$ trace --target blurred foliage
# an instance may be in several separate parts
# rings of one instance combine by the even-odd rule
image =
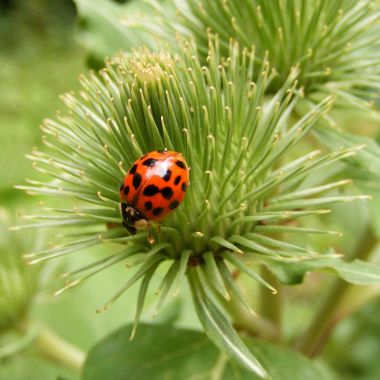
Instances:
[[[346,320],[338,327],[334,334],[333,339],[327,347],[324,356],[329,362],[340,374],[342,379],[349,380],[375,380],[379,378],[380,368],[379,355],[380,357],[380,300],[379,298]]]
[[[66,379],[72,380],[76,379],[74,372],[63,368],[57,368],[57,366],[48,362],[42,358],[39,358],[36,354],[31,351],[27,351],[17,356],[0,360],[0,379],[9,380],[55,380],[58,374],[62,376]]]
[[[70,1],[64,0],[50,1],[46,0],[26,1],[18,1],[14,0],[8,9],[0,8],[0,81],[1,85],[0,100],[0,139],[1,143],[0,158],[0,167],[8,169],[0,172],[0,199],[6,200],[15,193],[12,189],[13,185],[23,182],[31,170],[31,163],[24,159],[25,154],[29,153],[34,145],[39,145],[41,140],[41,133],[38,126],[46,116],[52,115],[54,111],[60,107],[59,93],[77,88],[77,77],[84,70],[83,63],[83,54],[80,48],[76,45],[73,35],[73,31],[75,16],[75,7]]]
[[[152,37],[145,33],[128,27],[124,22],[126,18],[134,20],[141,18],[141,12],[151,11],[151,8],[145,2],[138,0],[127,1],[91,0],[73,0],[77,6],[78,12],[78,40],[82,46],[86,49],[87,55],[87,65],[95,69],[100,69],[103,65],[104,57],[109,57],[121,50],[128,52],[143,44],[151,46]]]

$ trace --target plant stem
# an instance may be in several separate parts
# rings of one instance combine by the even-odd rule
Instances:
[[[341,304],[348,291],[352,285],[337,277],[332,283],[331,288],[312,322],[303,335],[294,345],[297,349],[310,357],[314,357],[321,352],[328,340],[334,328],[339,321],[337,310]],[[367,225],[355,249],[348,258],[349,260],[360,259],[364,260],[368,258],[377,244],[378,240],[370,225]]]
[[[21,351],[32,344],[35,339],[36,335],[36,329],[31,328],[27,331],[24,329],[22,330],[19,325],[15,331],[19,333],[19,337],[7,344],[0,346],[0,360],[4,358],[12,356]],[[21,325],[24,323],[22,321]]]
[[[85,357],[85,353],[78,348],[62,338],[58,335],[52,330],[45,326],[41,326],[38,333],[36,337],[36,343],[37,347],[43,356],[53,361],[61,364],[68,368],[73,369],[79,371],[84,363]]]

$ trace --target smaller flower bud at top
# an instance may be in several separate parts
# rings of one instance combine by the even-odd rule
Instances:
[[[140,28],[154,36],[159,37],[175,48],[178,35],[194,38],[199,53],[206,63],[209,49],[209,38],[210,32],[219,36],[221,54],[227,57],[230,41],[234,40],[255,52],[255,65],[258,69],[267,58],[278,74],[269,87],[272,92],[277,92],[291,71],[296,67],[300,70],[299,79],[307,97],[315,101],[330,93],[338,93],[341,97],[341,106],[352,108],[370,110],[368,98],[379,97],[378,84],[380,80],[380,33],[379,2],[370,0],[355,1],[347,0],[339,2],[313,1],[298,2],[292,0],[278,1],[256,0],[217,0],[213,1],[195,0],[176,0],[164,7],[157,7],[158,16],[147,16],[136,21]]]

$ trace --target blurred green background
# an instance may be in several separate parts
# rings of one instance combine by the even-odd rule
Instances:
[[[23,184],[26,178],[31,177],[32,165],[24,156],[41,143],[41,132],[38,126],[44,118],[53,116],[61,106],[59,95],[65,92],[78,89],[78,75],[88,70],[86,54],[78,39],[76,9],[70,0],[0,0],[0,207],[7,210],[12,220],[20,210],[37,208],[39,199],[27,196],[21,191],[14,189],[15,184]],[[85,350],[110,332],[133,318],[136,299],[136,287],[114,305],[110,311],[97,315],[94,310],[103,303],[119,285],[125,275],[125,267],[119,266],[103,272],[74,291],[68,292],[57,298],[51,295],[62,283],[54,273],[62,272],[64,268],[77,267],[87,262],[88,257],[99,254],[93,250],[69,257],[66,261],[49,264],[44,270],[50,281],[38,295],[32,311],[32,319],[48,325],[59,333],[64,338]],[[330,363],[341,373],[343,379],[378,379],[380,371],[380,301],[376,301],[341,324],[327,350]],[[68,379],[77,379],[78,375],[39,357],[37,348],[32,345],[11,357],[0,357],[0,380],[56,379],[59,374]],[[156,322],[175,319],[182,307],[180,324],[195,327],[197,323],[192,308],[179,302],[170,303],[160,315]],[[306,285],[297,305],[288,307],[286,318],[294,325],[298,320],[308,318],[309,287],[313,286],[312,279]],[[344,225],[341,229],[354,232],[357,228],[357,220],[343,217]],[[351,214],[352,209],[337,208],[337,214]],[[12,337],[0,338],[0,345],[8,340]],[[289,301],[296,296],[289,293]],[[333,229],[338,229],[332,220]],[[17,236],[22,240],[22,231]]]
[[[67,0],[58,0],[50,1],[46,0],[26,1],[9,0],[0,2],[0,81],[1,85],[0,100],[0,127],[1,149],[0,154],[1,174],[0,189],[2,202],[17,195],[12,185],[22,182],[29,173],[32,165],[24,157],[34,145],[38,145],[41,139],[39,125],[44,118],[53,116],[55,111],[60,105],[59,94],[78,87],[77,80],[78,75],[85,69],[83,51],[75,41],[74,35],[76,10],[73,3]]]

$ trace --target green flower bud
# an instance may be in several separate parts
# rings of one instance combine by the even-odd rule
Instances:
[[[237,41],[242,45],[255,50],[255,62],[256,74],[267,57],[278,74],[269,87],[272,92],[279,91],[293,67],[298,67],[300,71],[299,80],[305,91],[308,100],[319,101],[327,94],[336,93],[339,97],[339,106],[352,109],[364,109],[368,116],[368,109],[372,107],[371,99],[378,98],[380,78],[380,33],[379,2],[368,0],[346,0],[337,2],[288,0],[282,1],[250,0],[177,0],[168,4],[152,3],[158,12],[158,16],[147,17],[140,22],[134,21],[137,26],[175,47],[178,36],[192,37],[196,41],[198,50],[204,61],[208,55],[209,32],[219,35],[221,55],[227,56],[231,38]]]
[[[262,367],[251,358],[240,360],[250,355],[211,297],[235,298],[249,308],[233,279],[231,268],[237,268],[274,292],[274,288],[249,267],[248,262],[270,265],[274,262],[314,259],[317,255],[311,248],[288,243],[282,239],[282,232],[306,234],[317,231],[303,228],[296,222],[304,216],[326,214],[329,204],[358,198],[339,195],[323,197],[319,195],[343,185],[347,182],[326,183],[315,174],[326,166],[353,154],[358,148],[346,149],[322,154],[318,151],[307,151],[299,155],[290,152],[307,134],[332,105],[333,98],[328,97],[296,123],[289,118],[299,93],[295,81],[297,72],[293,71],[271,99],[263,98],[276,75],[265,58],[258,67],[255,52],[240,48],[237,43],[231,43],[228,57],[222,57],[217,40],[210,43],[207,67],[202,65],[195,48],[186,43],[177,49],[179,54],[140,52],[131,57],[122,54],[108,61],[99,75],[93,74],[81,78],[82,90],[78,95],[71,93],[62,96],[69,112],[58,116],[56,120],[46,120],[43,125],[45,148],[30,155],[37,169],[50,176],[51,180],[44,182],[31,181],[24,189],[30,192],[78,202],[75,208],[50,208],[48,213],[29,217],[42,220],[31,226],[74,227],[76,234],[68,234],[67,242],[53,248],[28,254],[28,259],[33,263],[67,255],[87,247],[102,244],[108,256],[67,274],[71,279],[63,290],[75,286],[102,270],[128,259],[129,266],[136,266],[137,270],[119,289],[100,310],[107,308],[138,280],[142,279],[136,317],[138,322],[150,280],[162,262],[167,261],[171,263],[160,285],[156,313],[160,310],[173,287],[178,288],[183,278],[188,274],[197,310],[208,334],[220,348],[225,349],[227,329],[229,336],[228,347],[233,347],[229,354],[238,358],[245,366],[262,375]],[[155,233],[155,243],[149,244],[145,230],[131,236],[123,226],[119,210],[119,188],[131,164],[140,156],[150,151],[164,148],[182,153],[190,167],[190,187],[183,203],[162,222],[161,231]],[[295,224],[290,227],[285,223],[292,220]]]
[[[21,240],[26,236],[14,236],[12,232],[8,231],[9,219],[5,210],[0,209],[0,334],[15,327],[23,321],[27,314],[36,292],[38,283],[37,268],[32,268],[27,265],[22,255],[26,250],[25,241]]]

